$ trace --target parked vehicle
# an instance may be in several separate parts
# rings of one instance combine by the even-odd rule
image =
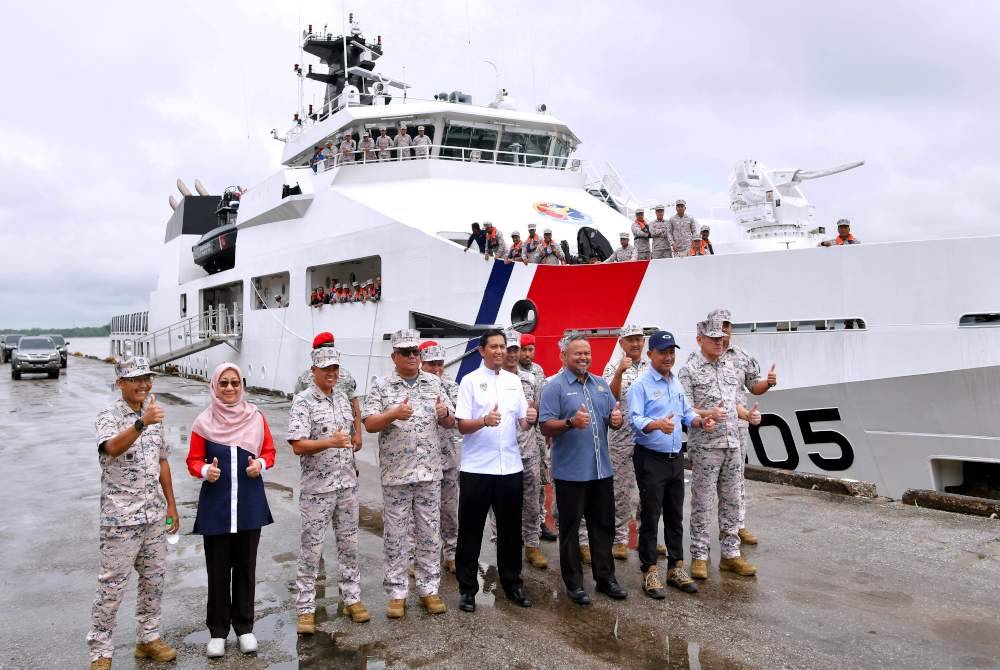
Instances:
[[[62,335],[48,334],[43,337],[48,337],[52,340],[60,354],[61,358],[61,368],[66,369],[68,365],[68,346],[71,342],[66,341]]]
[[[36,336],[27,336],[21,338],[11,356],[11,371],[12,379],[17,380],[21,379],[22,374],[47,373],[50,379],[57,379],[60,373],[61,357],[56,345],[50,337]]]
[[[12,352],[17,346],[18,341],[24,336],[20,334],[9,334],[1,337],[0,340],[0,363],[5,363],[10,361]]]

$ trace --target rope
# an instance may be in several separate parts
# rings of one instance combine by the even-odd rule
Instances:
[[[303,342],[311,344],[311,339],[303,337],[292,330],[285,325],[284,320],[278,320],[269,307],[252,280],[251,285],[256,295],[260,300],[264,310],[268,312],[273,319],[287,332]],[[285,314],[285,318],[287,318],[287,311]],[[287,303],[285,308],[287,309]]]

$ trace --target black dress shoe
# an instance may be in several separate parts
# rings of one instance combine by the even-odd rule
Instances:
[[[476,611],[475,594],[463,594],[460,595],[459,609],[466,612],[472,612]]]
[[[592,602],[590,597],[582,587],[574,589],[567,589],[567,596],[575,603],[579,605],[588,605]]]
[[[519,586],[512,589],[506,593],[508,599],[521,607],[531,607],[532,603],[523,586]]]
[[[627,591],[615,581],[610,582],[595,584],[595,591],[603,593],[612,598],[617,600],[621,600],[627,598]]]
[[[540,539],[544,541],[553,542],[557,540],[558,538],[557,534],[550,529],[548,527],[545,523],[542,523],[540,527]]]

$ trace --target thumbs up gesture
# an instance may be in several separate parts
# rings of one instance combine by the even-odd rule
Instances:
[[[246,470],[246,473],[249,478],[255,478],[259,477],[261,473],[261,468],[260,463],[256,458],[255,460],[252,456],[248,456],[248,462]]]
[[[610,416],[609,425],[614,429],[620,428],[624,423],[624,419],[620,402],[616,402]]]
[[[494,427],[499,425],[502,419],[501,415],[499,412],[498,404],[495,404],[493,409],[483,417],[484,426],[490,427]]]
[[[581,406],[571,419],[571,422],[574,427],[580,429],[584,429],[589,427],[591,422],[591,418],[585,404],[581,404]]]
[[[413,410],[409,403],[410,399],[407,395],[402,402],[395,407],[395,419],[402,421],[408,420],[413,415]]]
[[[334,448],[345,448],[352,447],[351,437],[347,430],[340,428],[329,437],[329,447]]]
[[[674,413],[672,412],[667,416],[660,420],[660,430],[665,433],[672,435],[675,429],[675,423],[673,419]]]
[[[144,424],[148,426],[162,422],[165,413],[162,407],[156,401],[155,394],[150,394],[146,409],[141,418]]]
[[[619,362],[616,372],[623,373],[631,367],[632,363],[632,359],[627,355],[623,355]]]
[[[448,415],[449,411],[447,406],[444,402],[441,396],[439,395],[436,400],[435,409],[436,414],[439,419],[445,418]]]
[[[773,387],[777,385],[776,368],[776,364],[772,364],[767,376],[767,382],[769,387]]]
[[[526,414],[526,419],[528,423],[532,425],[536,423],[538,417],[538,413],[535,402],[530,402]]]
[[[709,417],[702,418],[702,429],[709,433],[713,433],[716,427],[716,422],[713,418]]]
[[[752,425],[759,425],[761,422],[762,416],[759,410],[759,405],[755,402],[753,406],[750,410],[748,416],[748,422]]]
[[[218,466],[218,458],[214,458],[208,469],[206,473],[206,480],[213,483],[219,479],[221,475],[221,470]]]
[[[710,411],[712,412],[710,416],[716,423],[720,422],[725,421],[727,416],[727,412],[725,406],[725,401],[720,401],[719,406]]]

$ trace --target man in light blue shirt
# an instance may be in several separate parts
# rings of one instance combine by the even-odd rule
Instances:
[[[683,530],[684,470],[682,453],[682,425],[700,427],[708,431],[715,430],[712,418],[704,419],[694,410],[681,385],[671,370],[675,361],[677,345],[671,333],[660,330],[650,335],[648,353],[651,365],[634,382],[627,393],[628,419],[634,430],[636,446],[633,459],[640,496],[640,520],[638,550],[643,575],[643,591],[653,599],[664,599],[665,590],[659,578],[656,560],[657,528],[662,511],[664,523],[664,538],[667,549],[668,584],[688,593],[697,593],[697,586],[683,568]]]

